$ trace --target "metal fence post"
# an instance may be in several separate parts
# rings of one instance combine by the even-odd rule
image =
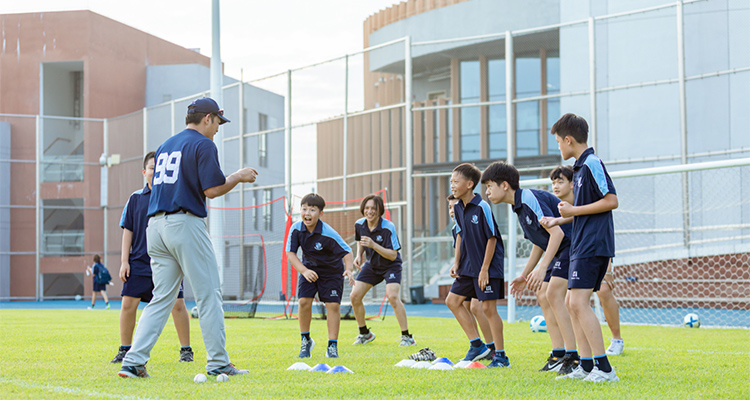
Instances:
[[[513,101],[515,97],[514,92],[514,61],[513,38],[510,31],[506,31],[505,36],[506,90],[506,128],[507,162],[513,165],[515,156],[515,129],[514,106]],[[508,262],[508,273],[509,277],[504,278],[507,283],[516,277],[516,231],[515,216],[511,205],[507,204],[506,208],[508,225],[508,242],[505,250]],[[516,300],[514,296],[509,295],[508,300],[508,313],[507,318],[508,322],[515,322],[516,316]]]
[[[35,297],[37,302],[43,300],[42,295],[40,268],[41,244],[41,236],[42,232],[41,225],[42,221],[41,216],[41,196],[40,194],[42,173],[41,172],[41,149],[43,145],[41,129],[42,123],[40,115],[37,115],[35,119],[36,125],[35,162],[36,166],[35,199]]]
[[[342,180],[343,194],[342,201],[347,201],[347,188],[348,144],[348,77],[349,57],[348,53],[345,57],[345,87],[344,100],[343,131],[343,157]]]
[[[688,163],[687,153],[688,149],[687,123],[685,61],[684,48],[684,5],[682,0],[677,2],[676,12],[677,30],[678,81],[679,93],[680,119],[681,145],[681,162],[683,165]],[[683,223],[683,239],[685,248],[689,248],[691,239],[690,230],[690,209],[689,186],[689,173],[683,171],[682,175]]]
[[[406,170],[405,174],[406,184],[406,208],[407,214],[406,218],[407,228],[407,253],[409,277],[413,274],[413,258],[414,216],[413,191],[414,184],[413,179],[413,129],[411,104],[412,98],[412,71],[411,48],[411,40],[409,35],[404,38],[405,53],[404,82],[404,90],[405,110],[404,114],[405,134],[405,158]]]

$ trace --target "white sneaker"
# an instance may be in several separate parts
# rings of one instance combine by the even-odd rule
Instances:
[[[575,368],[572,372],[566,375],[556,377],[555,379],[557,380],[566,379],[583,379],[587,378],[590,373],[587,373],[579,364],[579,366]]]
[[[375,333],[371,331],[367,334],[362,334],[358,335],[354,343],[352,344],[356,345],[359,345],[366,344],[373,341],[375,338]]]
[[[415,346],[416,342],[414,338],[406,335],[402,335],[399,346]]]
[[[594,382],[596,383],[601,382],[615,382],[619,381],[614,368],[608,373],[604,372],[600,370],[595,366],[593,370],[588,375],[583,381],[590,382]]]
[[[611,342],[610,346],[606,349],[606,355],[620,355],[623,353],[624,347],[624,340],[620,339],[614,339],[610,338]]]

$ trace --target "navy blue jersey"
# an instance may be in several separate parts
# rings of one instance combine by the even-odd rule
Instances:
[[[133,193],[128,200],[123,210],[119,226],[132,232],[132,238],[131,247],[128,259],[130,266],[130,275],[143,276],[151,276],[150,258],[147,251],[146,230],[148,222],[148,218],[147,214],[151,192],[147,184],[144,188]]]
[[[613,215],[611,210],[604,213],[574,217],[572,229],[572,240],[570,256],[572,260],[589,257],[614,257],[615,253]],[[602,162],[594,153],[593,148],[587,148],[576,161],[574,168],[573,185],[575,200],[575,206],[581,206],[593,203],[601,199],[608,193],[616,194],[615,187]]]
[[[361,218],[355,222],[355,240],[360,241],[363,236],[369,237],[379,245],[385,248],[398,251],[401,247],[396,232],[395,225],[390,221],[380,217],[377,226],[371,231],[369,228],[366,218]],[[402,264],[402,260],[398,252],[395,259],[391,261],[377,253],[374,249],[367,247],[363,250],[365,250],[367,261],[374,269],[379,270],[389,269]]]
[[[452,232],[453,240],[453,248],[455,249],[456,245],[457,237],[461,229],[457,226],[459,225],[454,225],[451,231]],[[461,252],[459,256],[459,263],[458,270],[461,270],[463,268],[467,268],[465,265],[466,261],[466,257],[464,253],[465,252]]]
[[[497,225],[489,204],[481,198],[480,194],[475,194],[469,205],[464,205],[462,199],[454,205],[454,216],[458,229],[458,233],[461,237],[461,254],[466,256],[466,264],[459,266],[458,274],[463,276],[478,277],[483,263],[488,240],[492,237],[498,238],[488,272],[490,278],[504,278],[504,250],[502,238],[498,231]]]
[[[557,205],[561,202],[556,196],[546,191],[534,189],[518,189],[515,193],[515,197],[513,210],[517,215],[525,237],[535,245],[546,251],[550,236],[546,229],[538,221],[543,217],[560,217]],[[558,256],[570,246],[571,224],[560,225],[564,235],[557,252],[554,256]]]
[[[351,252],[351,249],[337,232],[325,222],[319,220],[311,234],[301,220],[293,224],[290,230],[287,240],[287,246],[286,251],[296,253],[298,248],[302,248],[303,253],[302,264],[319,274],[324,274],[328,275],[337,274],[343,274],[344,268],[343,257],[347,254]]]
[[[205,218],[207,214],[204,190],[209,188],[223,185],[227,181],[220,168],[216,146],[211,139],[192,129],[186,129],[168,139],[157,149],[152,187],[153,192],[148,210],[149,217],[161,212],[175,212],[181,210],[187,211],[196,216]]]

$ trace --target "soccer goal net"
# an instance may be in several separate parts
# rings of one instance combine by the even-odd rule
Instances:
[[[625,323],[668,325],[679,325],[687,313],[699,314],[702,325],[726,327],[750,327],[750,184],[750,159],[744,159],[625,171],[611,172],[620,205],[614,212],[616,256],[613,260],[615,283],[614,295],[619,303],[621,321]],[[527,291],[518,305],[534,305],[536,300]],[[520,235],[519,242],[519,257],[529,250]],[[538,181],[526,182],[525,186],[539,185]]]

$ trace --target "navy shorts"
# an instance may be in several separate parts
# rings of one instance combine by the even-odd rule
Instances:
[[[385,280],[386,284],[395,283],[401,284],[402,265],[398,265],[384,270],[376,270],[367,262],[362,268],[355,280],[373,285],[374,286]]]
[[[478,278],[474,277],[461,276],[452,283],[450,292],[460,296],[464,296],[468,299],[475,298],[481,301],[504,299],[504,283],[502,278],[490,278],[488,285],[482,291],[478,283]]]
[[[149,303],[153,296],[154,283],[151,276],[145,276],[131,275],[123,285],[121,295],[135,298],[139,298],[143,302]],[[181,283],[178,298],[184,298],[183,283]]]
[[[610,259],[609,257],[587,257],[570,261],[568,284],[568,289],[591,289],[595,292],[599,290],[602,281],[605,275]]]
[[[344,277],[340,275],[319,275],[317,280],[314,282],[308,282],[301,273],[298,278],[298,298],[314,298],[317,292],[320,302],[327,303],[341,303],[344,285]]]
[[[550,263],[546,271],[544,282],[549,282],[552,276],[557,277],[568,280],[570,260],[566,258],[561,258],[555,257]]]
[[[93,287],[93,291],[96,292],[105,291],[106,289],[107,284],[97,284],[95,279],[94,278]]]

